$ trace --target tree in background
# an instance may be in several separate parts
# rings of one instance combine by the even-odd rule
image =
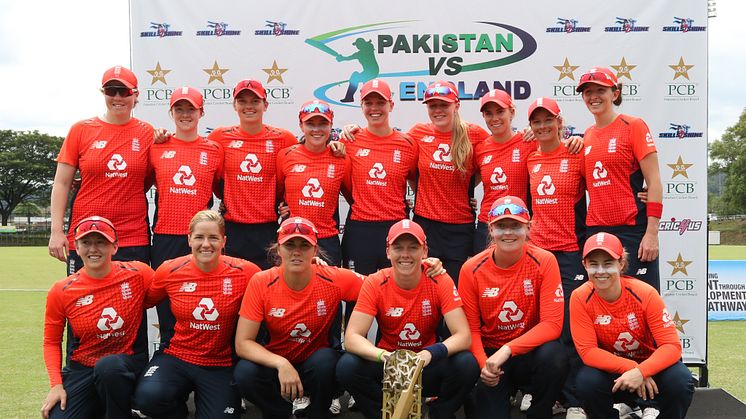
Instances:
[[[728,215],[737,214],[746,214],[746,110],[745,108],[736,124],[728,128],[720,140],[714,141],[710,146],[710,156],[713,161],[709,169],[709,174],[714,175],[718,173],[724,173],[726,177],[720,199],[713,202],[713,209],[719,213]]]
[[[35,197],[49,195],[56,168],[55,158],[63,142],[63,138],[40,133],[36,131],[24,131],[0,130],[0,214],[3,226],[7,225],[10,215],[18,205]]]

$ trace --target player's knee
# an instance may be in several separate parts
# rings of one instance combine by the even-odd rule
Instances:
[[[108,355],[98,360],[94,367],[93,373],[96,381],[104,383],[120,379],[124,376],[127,375],[134,380],[134,373],[128,370],[124,357],[127,355]]]
[[[540,370],[557,374],[566,374],[568,369],[568,356],[566,351],[562,344],[557,339],[546,343],[537,348],[536,360]]]
[[[463,351],[450,356],[453,371],[460,377],[460,381],[468,388],[476,382],[480,374],[480,369],[478,363],[472,353],[468,351]]]
[[[578,372],[575,384],[578,395],[583,399],[591,397],[599,390],[610,391],[608,375],[604,372],[595,368],[586,366],[582,366]]]
[[[362,366],[363,360],[356,355],[350,353],[346,353],[341,356],[336,365],[336,375],[337,379],[342,385],[346,387],[355,381],[355,378],[358,371]]]
[[[244,395],[252,392],[258,388],[259,384],[258,378],[260,373],[261,366],[253,362],[242,359],[240,359],[234,368],[233,376],[236,386],[241,394]]]

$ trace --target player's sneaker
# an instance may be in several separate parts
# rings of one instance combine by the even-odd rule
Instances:
[[[653,419],[657,418],[660,413],[658,409],[650,407],[646,407],[648,408],[643,409],[641,419]]]
[[[356,406],[355,399],[351,396],[350,395],[348,402],[348,409],[351,410],[356,410]]]
[[[295,416],[304,416],[308,407],[310,406],[310,398],[306,396],[297,398],[293,401],[292,414]]]
[[[577,407],[569,407],[567,410],[566,415],[566,419],[585,419],[588,417],[587,416],[583,408]]]
[[[329,410],[331,414],[335,416],[340,414],[341,412],[341,404],[339,398],[334,398],[331,403],[329,407]]]
[[[639,417],[635,413],[635,409],[624,403],[617,403],[612,406],[619,411],[619,419],[636,419]]]
[[[566,412],[566,410],[560,402],[555,402],[554,406],[552,408],[552,415],[558,415]]]
[[[523,412],[527,411],[530,407],[532,399],[532,395],[530,394],[524,394],[520,404],[519,411]]]

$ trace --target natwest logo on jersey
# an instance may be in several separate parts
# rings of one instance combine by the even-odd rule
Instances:
[[[110,170],[104,174],[108,178],[126,178],[129,174],[126,172],[127,164],[123,157],[119,154],[115,153],[111,157],[107,164],[107,169]]]
[[[556,187],[553,183],[552,179],[550,175],[544,175],[541,180],[537,187],[536,191],[539,196],[553,196],[556,190]],[[557,204],[558,200],[557,198],[538,198],[538,196],[535,200],[536,205]]]
[[[640,347],[640,343],[628,332],[623,332],[619,334],[617,339],[613,346],[617,354],[621,355],[626,354],[630,356],[637,351]]]
[[[384,187],[387,186],[387,182],[385,180],[387,173],[382,163],[376,161],[368,173],[369,179],[366,179],[366,184],[373,186],[380,186]]]
[[[97,322],[97,328],[101,331],[106,333],[97,334],[98,338],[103,340],[112,337],[119,337],[123,336],[127,333],[124,331],[116,332],[124,326],[124,320],[116,311],[113,307],[107,307],[102,310],[101,315]]]
[[[305,324],[306,323],[297,323],[291,331],[289,340],[299,343],[305,343],[310,339],[307,339],[311,336],[311,332]]]
[[[399,347],[417,347],[421,346],[421,340],[420,342],[421,333],[419,332],[414,324],[410,322],[405,324],[405,325],[399,334],[399,342],[397,343]]]
[[[240,164],[239,167],[240,171],[246,174],[237,174],[237,180],[242,181],[259,182],[263,182],[263,176],[254,176],[262,171],[262,166],[258,159],[256,155],[252,153],[248,153]]]
[[[496,327],[500,330],[507,331],[524,328],[525,326],[525,322],[521,321],[524,317],[524,313],[513,300],[509,300],[504,303],[502,308],[498,315],[498,319],[504,324],[500,324]]]
[[[593,187],[598,187],[607,186],[611,185],[611,179],[607,179],[608,173],[604,167],[601,161],[597,161],[594,165],[594,168],[592,174],[594,182],[592,183]]]
[[[220,324],[209,323],[217,320],[219,313],[211,298],[202,298],[197,306],[193,311],[192,314],[195,320],[209,322],[205,323],[190,322],[190,328],[201,330],[220,330]]]
[[[435,162],[431,161],[429,166],[431,169],[453,171],[455,170],[455,166],[451,164],[452,158],[450,149],[450,145],[446,143],[442,143],[438,145],[438,148],[434,152],[432,157]]]
[[[190,167],[182,164],[172,178],[174,184],[180,187],[169,186],[169,192],[175,194],[180,194],[196,196],[197,194],[197,189],[193,188],[188,188],[196,184],[196,179]]]
[[[489,186],[491,190],[495,191],[496,190],[506,190],[510,187],[507,183],[507,174],[503,171],[502,167],[495,167],[490,177],[490,181],[491,185]]]

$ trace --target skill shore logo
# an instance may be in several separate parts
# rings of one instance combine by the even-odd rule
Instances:
[[[625,33],[636,32],[649,32],[649,26],[637,26],[637,20],[632,18],[627,18],[617,17],[615,22],[617,26],[608,26],[604,28],[604,32],[621,32]]]
[[[288,24],[284,22],[277,21],[273,21],[265,20],[265,28],[271,28],[269,29],[259,29],[255,30],[254,35],[259,36],[272,36],[299,35],[301,31],[293,29],[287,29]]]
[[[685,33],[690,32],[697,32],[706,31],[706,26],[693,26],[694,20],[689,18],[674,17],[673,22],[676,26],[663,26],[662,32],[681,32]]]
[[[579,26],[579,21],[575,19],[569,18],[559,18],[558,16],[556,23],[557,26],[545,28],[547,33],[571,33],[590,32],[592,27]]]
[[[529,57],[537,50],[537,42],[529,33],[517,27],[501,23],[483,21],[465,22],[466,30],[450,33],[437,32],[440,26],[430,22],[411,20],[367,24],[334,30],[306,39],[307,44],[328,55],[338,62],[357,62],[362,69],[353,71],[344,70],[350,76],[322,85],[314,90],[314,97],[336,105],[351,106],[358,88],[364,83],[375,78],[399,78],[398,90],[391,86],[400,101],[422,101],[428,84],[437,80],[448,79],[454,82],[461,100],[477,100],[490,90],[497,88],[505,90],[516,99],[525,99],[531,96],[531,86],[526,80],[481,80],[473,84],[458,80],[457,75],[488,70],[516,63]]]
[[[150,31],[144,31],[140,33],[140,37],[162,37],[182,36],[183,31],[174,31],[170,30],[171,25],[165,22],[161,23],[154,22],[150,22],[149,28],[154,30]]]
[[[691,131],[691,126],[687,124],[669,123],[669,127],[668,131],[659,133],[659,138],[664,139],[679,139],[681,140],[689,138],[703,138],[703,132],[699,132]]]
[[[213,36],[217,37],[226,36],[239,36],[242,32],[239,30],[229,30],[228,28],[229,24],[224,22],[208,21],[207,30],[199,30],[196,32],[196,36]]]

